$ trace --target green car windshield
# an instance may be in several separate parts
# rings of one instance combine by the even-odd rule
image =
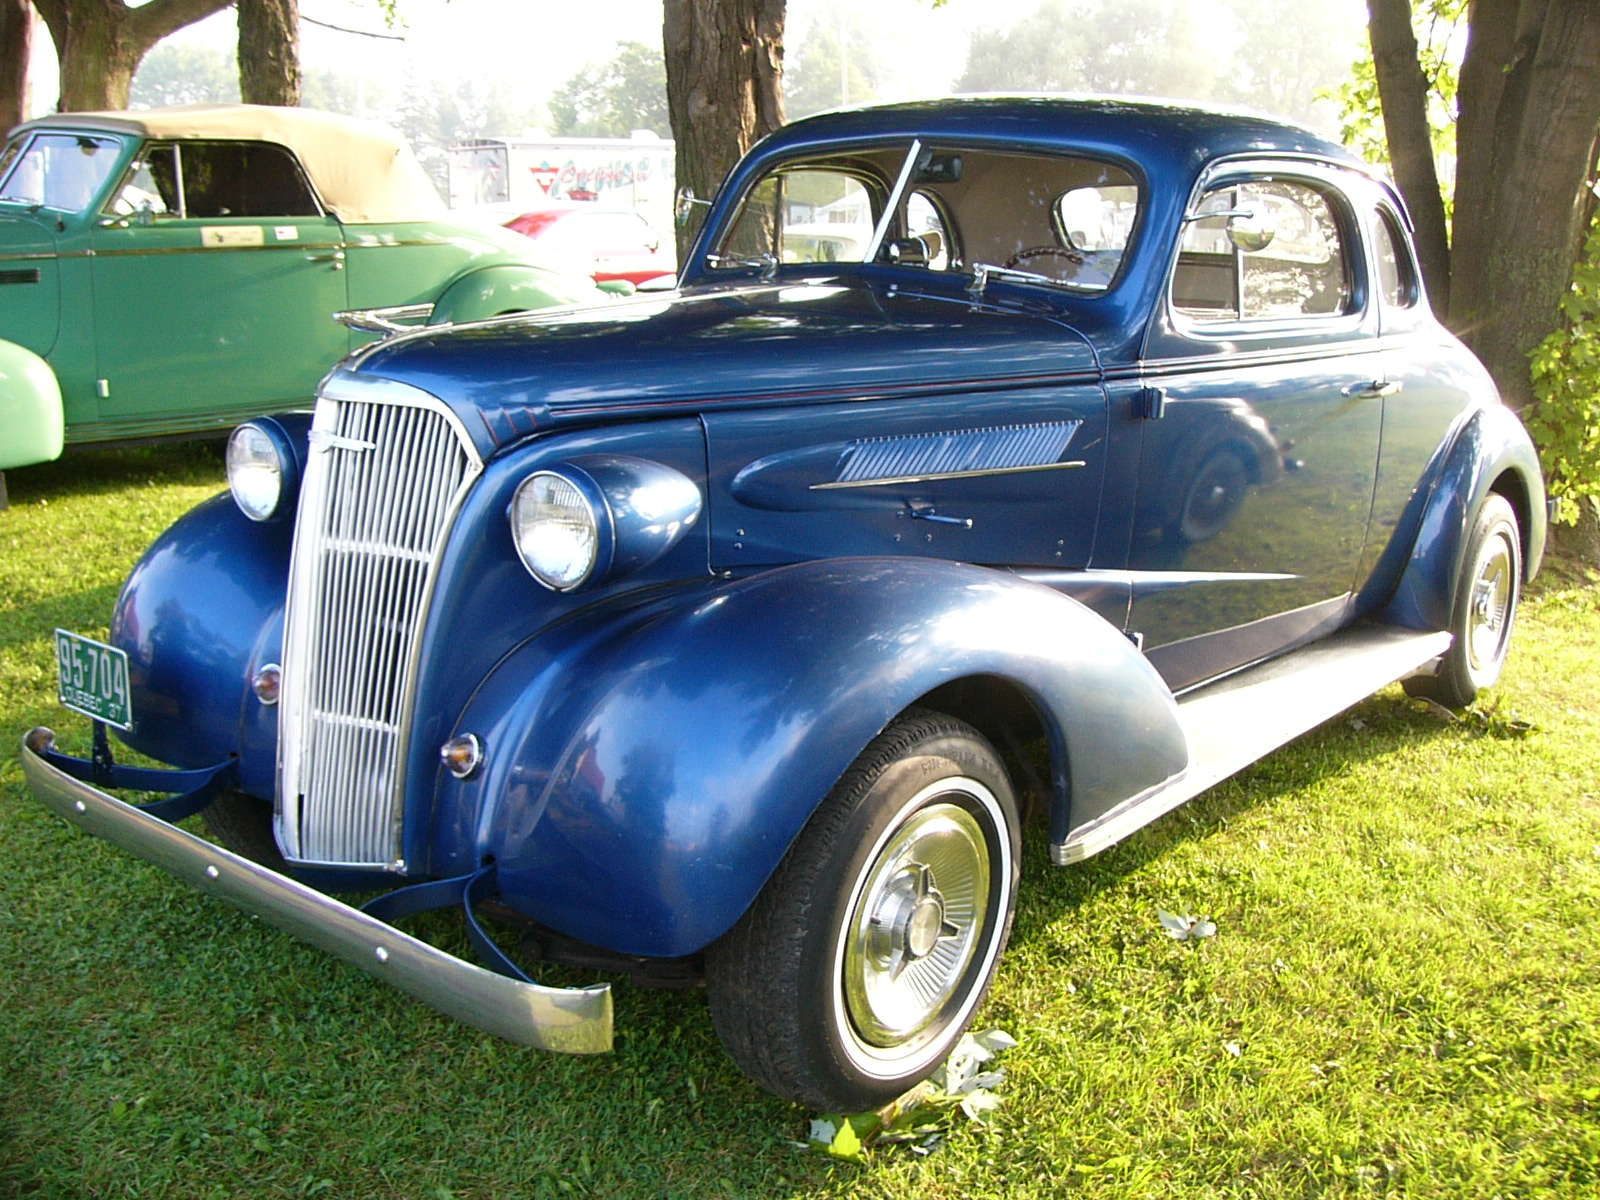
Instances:
[[[84,211],[98,196],[117,161],[122,146],[115,139],[68,133],[41,133],[24,144],[9,145],[0,161],[0,200],[71,212]]]

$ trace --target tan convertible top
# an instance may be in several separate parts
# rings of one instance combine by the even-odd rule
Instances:
[[[127,111],[60,113],[29,121],[17,129],[76,129],[135,134],[156,139],[253,140],[283,145],[297,155],[325,206],[344,223],[380,223],[439,219],[445,211],[437,192],[401,135],[383,124],[315,110],[286,107],[209,104]]]

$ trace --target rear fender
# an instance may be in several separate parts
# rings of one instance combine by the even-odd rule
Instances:
[[[459,323],[487,319],[498,315],[562,306],[599,304],[608,298],[586,278],[574,279],[533,266],[502,264],[474,270],[453,281],[439,297],[429,318],[429,324]]]
[[[445,873],[493,859],[506,901],[565,934],[624,953],[667,957],[696,952],[728,929],[747,908],[800,829],[857,755],[895,716],[941,685],[980,674],[1010,680],[1030,699],[1051,742],[1056,802],[1084,821],[1182,771],[1188,758],[1171,694],[1120,632],[1082,605],[1043,586],[984,568],[926,559],[840,559],[806,563],[657,599],[611,617],[591,613],[526,642],[498,666],[465,709],[456,731],[478,734],[487,750],[478,778],[443,784],[436,826]]]
[[[1477,410],[1462,424],[1428,487],[1419,491],[1414,503],[1420,505],[1420,516],[1402,522],[1401,528],[1415,528],[1407,555],[1405,542],[1397,539],[1384,556],[1375,577],[1393,576],[1383,566],[1406,554],[1394,591],[1380,618],[1405,627],[1429,630],[1448,628],[1470,532],[1486,497],[1498,482],[1508,492],[1522,527],[1525,579],[1531,579],[1540,565],[1547,534],[1545,491],[1535,448],[1517,416],[1509,409],[1495,403]]]
[[[0,340],[0,470],[50,461],[60,457],[64,443],[64,417],[60,387],[53,370],[45,360],[31,350],[12,342]]]

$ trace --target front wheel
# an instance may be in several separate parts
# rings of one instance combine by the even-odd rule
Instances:
[[[1455,636],[1435,675],[1411,677],[1403,685],[1408,694],[1425,697],[1455,709],[1471,704],[1480,691],[1496,683],[1508,654],[1520,592],[1522,567],[1520,534],[1515,511],[1507,500],[1498,494],[1490,494],[1481,509],[1463,562],[1451,616],[1450,632]]]
[[[1015,799],[999,758],[982,736],[965,723],[934,713],[913,713],[894,723],[867,747],[815,813],[744,918],[707,952],[707,983],[713,1021],[729,1053],[744,1070],[769,1090],[815,1109],[855,1112],[882,1105],[929,1075],[950,1052],[986,991],[1010,931],[1018,876],[1019,824]]]

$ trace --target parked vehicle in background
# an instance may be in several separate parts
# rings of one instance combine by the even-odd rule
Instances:
[[[604,209],[585,204],[552,206],[524,213],[506,222],[504,226],[533,240],[547,261],[590,275],[596,282],[625,281],[636,286],[672,277],[676,265],[671,246],[641,215],[633,211]]]
[[[504,214],[498,219],[555,205],[595,203],[607,209],[636,211],[662,234],[671,229],[674,188],[674,142],[642,131],[629,138],[526,138],[492,137],[472,139],[448,148],[448,196],[452,210],[478,209]]]
[[[1496,681],[1509,648],[1520,589],[1541,562],[1548,512],[1534,448],[1481,367],[1429,312],[1403,207],[1392,186],[1336,145],[1273,120],[1144,102],[990,97],[830,112],[762,140],[730,175],[681,269],[681,290],[607,307],[404,332],[352,356],[324,382],[315,415],[259,419],[233,435],[229,496],[199,506],[161,536],[124,585],[105,648],[58,632],[63,698],[102,721],[95,761],[59,754],[47,729],[26,734],[22,763],[34,792],[55,811],[475,1025],[536,1046],[585,1053],[612,1045],[609,991],[540,987],[480,932],[474,908],[489,899],[530,924],[545,956],[675,982],[704,979],[715,1026],[734,1060],[772,1091],[821,1109],[861,1111],[932,1073],[975,1014],[1008,942],[1026,838],[1062,867],[1089,857],[1390,681],[1459,706]],[[400,915],[461,906],[486,970],[444,954],[386,923]],[[105,723],[134,748],[187,773],[112,768]],[[144,811],[109,796],[107,785],[179,793]],[[233,853],[166,822],[199,810]],[[395,887],[357,911],[325,891]]]
[[[227,430],[247,416],[309,403],[324,372],[370,334],[351,331],[333,319],[340,309],[405,308],[410,320],[459,321],[556,304],[591,303],[597,296],[591,281],[541,266],[529,242],[499,229],[484,230],[452,220],[399,135],[380,125],[311,110],[232,105],[54,115],[17,126],[0,154],[0,290],[7,314],[0,340],[0,470],[54,459],[65,445]]]

